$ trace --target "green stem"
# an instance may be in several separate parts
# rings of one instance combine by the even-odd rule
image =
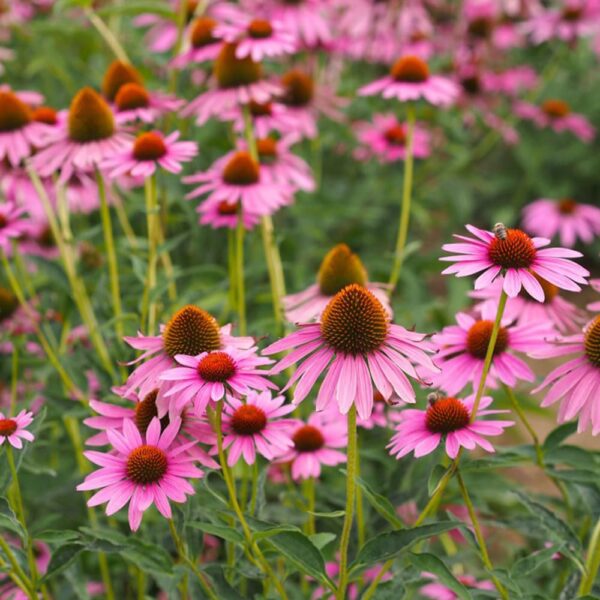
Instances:
[[[145,284],[141,314],[141,322],[143,323],[147,320],[147,329],[148,335],[153,335],[156,324],[157,311],[156,300],[152,297],[157,284],[157,249],[159,241],[159,230],[160,226],[158,212],[157,193],[156,176],[153,175],[146,178],[144,183],[145,193],[147,227],[148,243],[148,270]]]
[[[124,63],[131,63],[124,49],[110,29],[98,15],[89,7],[85,7],[84,11],[88,19],[96,29],[117,58]]]
[[[236,235],[235,230],[229,228],[227,232],[228,246],[228,262],[229,284],[229,306],[231,313],[236,312],[237,302],[236,262]]]
[[[13,343],[13,350],[11,364],[11,382],[10,405],[10,410],[9,414],[14,416],[16,407],[17,399],[18,367],[19,369],[19,348],[15,340]]]
[[[364,499],[361,487],[356,487],[356,514],[358,547],[361,548],[364,544],[366,539],[364,513]],[[357,449],[356,472],[356,476],[360,478],[360,444],[357,438]]]
[[[356,483],[357,447],[356,407],[354,403],[347,414],[348,432],[347,461],[346,490],[346,504],[344,522],[340,542],[339,553],[340,557],[339,562],[339,581],[336,596],[336,600],[344,600],[346,597],[346,589],[348,582],[348,551],[353,521],[355,502]]]
[[[505,600],[510,600],[507,592],[495,575],[491,574],[494,569],[492,562],[491,562],[479,521],[464,481],[460,473],[457,468],[456,476],[462,496],[466,505],[475,531],[475,535],[478,543],[481,557],[484,565],[490,573],[491,578],[501,597]]]
[[[404,170],[402,202],[398,234],[395,251],[393,266],[389,282],[389,291],[390,297],[394,293],[400,274],[404,259],[405,249],[408,235],[412,192],[413,170],[414,124],[415,126],[415,110],[412,103],[408,103],[407,113],[406,151],[404,163]]]
[[[316,533],[315,515],[313,514],[315,510],[315,483],[314,478],[310,477],[303,482],[304,495],[306,499],[307,515],[307,521],[305,525],[305,531],[307,535],[312,535]]]
[[[579,595],[583,596],[591,593],[593,588],[600,565],[600,518],[596,524],[592,533],[589,544],[587,554],[585,566],[585,575],[582,579],[579,590]]]
[[[252,467],[251,486],[251,494],[249,511],[250,515],[254,515],[256,508],[257,499],[258,491],[258,462],[256,459]]]
[[[30,600],[37,600],[37,594],[35,593],[35,589],[32,583],[20,566],[10,547],[0,534],[0,547],[6,556],[11,566],[15,576],[15,579],[20,582],[19,586],[27,595]]]
[[[245,290],[244,265],[244,245],[245,229],[243,219],[243,208],[240,202],[238,208],[238,219],[236,229],[236,242],[235,246],[236,254],[236,278],[237,300],[237,310],[239,321],[239,330],[241,335],[246,335],[246,313]]]

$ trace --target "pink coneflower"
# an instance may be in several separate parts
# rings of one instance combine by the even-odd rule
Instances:
[[[283,137],[295,132],[290,121],[296,120],[291,118],[290,110],[284,105],[275,101],[264,103],[251,102],[246,105],[252,118],[253,129],[255,134],[258,138],[266,138],[273,132],[279,132]],[[245,125],[244,118],[244,107],[240,106],[236,106],[222,113],[218,116],[222,121],[229,122],[233,122],[234,130],[238,133],[243,133]]]
[[[560,242],[562,246],[573,247],[578,239],[587,244],[591,243],[600,233],[600,208],[592,205],[579,203],[569,197],[558,200],[542,198],[535,201],[525,207],[523,211],[523,226],[530,233],[551,239],[558,234],[560,235]]]
[[[122,84],[116,94],[114,101],[114,111],[115,121],[119,124],[133,122],[138,120],[144,123],[153,123],[163,116],[177,111],[184,105],[184,101],[173,96],[145,89],[142,85],[134,82]]]
[[[532,298],[523,288],[517,297],[507,299],[504,315],[504,319],[508,322],[514,321],[520,325],[543,323],[551,324],[561,333],[578,330],[585,321],[585,313],[574,304],[560,296],[560,290],[554,285],[535,275],[544,291],[544,301],[540,302]],[[474,307],[485,319],[493,320],[496,314],[503,282],[496,280],[489,287],[468,293],[472,297],[482,301]]]
[[[281,21],[258,18],[253,18],[246,13],[231,7],[226,16],[227,23],[219,24],[214,30],[214,35],[224,40],[228,43],[236,43],[236,57],[240,59],[250,57],[253,61],[258,62],[266,58],[273,58],[289,54],[293,54],[296,50],[295,36],[286,27]]]
[[[511,96],[515,96],[524,91],[534,89],[538,84],[539,78],[535,70],[529,66],[525,65],[519,65],[500,71],[485,71],[482,75],[483,86],[489,93],[501,93]]]
[[[39,219],[31,218],[27,223],[27,228],[26,232],[19,242],[19,249],[22,254],[28,256],[36,256],[51,260],[58,258],[60,253],[55,241],[51,228],[45,218]]]
[[[195,491],[186,478],[200,478],[204,473],[194,465],[194,459],[185,452],[194,442],[181,445],[174,445],[180,426],[180,419],[174,419],[161,434],[160,419],[154,418],[148,427],[145,436],[141,436],[137,428],[131,420],[124,420],[122,433],[115,430],[109,430],[107,434],[113,449],[110,453],[102,453],[95,451],[84,451],[86,458],[101,468],[87,476],[82,484],[77,486],[77,491],[100,490],[91,497],[87,504],[92,507],[107,503],[106,514],[110,516],[118,511],[129,502],[128,514],[130,526],[133,532],[138,529],[144,513],[153,503],[165,518],[170,519],[172,515],[169,500],[181,503],[185,502],[187,495],[193,495]]]
[[[53,130],[52,126],[42,122],[34,120],[32,110],[18,94],[8,89],[0,89],[0,161],[7,160],[15,168],[22,160],[31,156],[35,148],[42,147]]]
[[[494,323],[492,319],[478,319],[464,313],[457,313],[456,317],[457,325],[446,326],[440,333],[433,335],[432,340],[439,350],[435,357],[436,363],[442,372],[434,378],[434,384],[452,395],[458,393],[469,383],[476,389],[481,377]],[[526,363],[512,354],[516,351],[530,354],[547,346],[543,338],[552,335],[553,331],[548,321],[515,326],[505,319],[499,330],[487,383],[489,387],[496,388],[498,379],[512,388],[518,380],[534,381],[535,375]]]
[[[234,466],[242,456],[244,460],[249,466],[255,463],[257,453],[270,460],[278,457],[288,450],[293,444],[290,434],[294,421],[290,419],[280,419],[296,408],[290,404],[284,405],[285,399],[283,395],[272,398],[270,391],[258,392],[250,392],[247,396],[245,402],[232,396],[227,396],[227,401],[223,407],[223,447],[228,450],[227,465]]]
[[[241,205],[241,213],[249,213],[262,216],[272,214],[282,206],[290,203],[293,199],[291,188],[280,183],[268,180],[263,173],[260,164],[252,158],[248,151],[238,151],[233,154],[229,154],[216,161],[207,171],[182,178],[185,183],[200,183],[201,185],[185,196],[188,200],[209,193],[208,197],[201,206],[221,206],[222,201],[233,206]]]
[[[332,411],[314,412],[305,424],[299,420],[291,431],[293,447],[277,460],[281,463],[291,463],[291,476],[296,481],[311,478],[318,478],[321,474],[321,465],[334,466],[346,462],[346,454],[338,449],[347,447],[347,423]]]
[[[154,389],[163,387],[159,378],[162,373],[176,365],[174,356],[181,355],[196,356],[205,352],[221,350],[227,346],[244,349],[253,347],[253,339],[248,337],[232,337],[231,332],[231,324],[220,328],[214,317],[204,310],[188,304],[173,314],[167,324],[160,327],[160,336],[145,336],[138,332],[138,337],[124,337],[125,341],[134,348],[145,352],[129,364],[142,363],[130,375],[122,391],[125,397],[135,389],[139,389],[139,395],[144,397]]]
[[[196,115],[196,124],[201,125],[212,116],[218,115],[238,105],[243,105],[253,101],[259,103],[266,103],[281,92],[281,88],[276,84],[263,79],[261,64],[253,61],[250,57],[240,59],[236,57],[237,44],[224,44],[214,64],[213,75],[210,88],[188,104],[182,111],[183,116]]]
[[[214,18],[207,16],[203,16],[197,18],[191,23],[186,46],[180,54],[172,60],[171,65],[176,68],[182,68],[194,63],[201,63],[215,60],[219,54],[223,45],[223,40],[215,36],[215,29],[219,23]]]
[[[459,596],[453,591],[442,583],[436,581],[426,584],[419,589],[419,593],[425,597],[434,600],[458,600]],[[495,586],[491,581],[485,580],[478,580],[474,577],[469,575],[460,575],[456,577],[462,585],[468,588],[487,590],[494,590]],[[434,574],[425,572],[421,574],[428,579],[437,579]]]
[[[368,274],[358,255],[352,252],[346,244],[338,244],[331,249],[322,260],[317,276],[317,282],[301,292],[284,297],[283,302],[286,312],[286,318],[293,323],[305,323],[319,319],[332,298],[345,287],[352,284],[363,286],[371,292],[383,306],[391,318],[393,314],[385,284],[371,283],[368,279]]]
[[[179,173],[182,169],[182,163],[189,162],[198,152],[197,143],[188,141],[177,141],[180,134],[178,130],[165,137],[159,132],[146,132],[141,134],[123,150],[106,159],[101,165],[111,178],[117,178],[123,175],[127,174],[133,177],[141,177],[146,178],[154,174],[158,166],[172,173]]]
[[[382,569],[382,565],[376,565],[363,571],[361,575],[361,581],[367,585],[375,579],[380,573]],[[323,587],[319,586],[313,593],[311,597],[312,600],[335,600],[335,595]],[[327,562],[325,566],[326,573],[331,580],[336,581],[339,575],[339,562]],[[359,596],[359,587],[357,583],[350,583],[347,588],[345,597],[349,600],[356,600]],[[381,577],[380,582],[390,581],[393,577],[392,573],[387,572]],[[339,555],[335,558],[339,561]]]
[[[346,414],[354,403],[360,418],[370,417],[373,405],[373,384],[386,400],[394,393],[402,402],[415,403],[415,393],[406,375],[419,379],[414,363],[430,374],[439,372],[427,354],[432,349],[423,334],[411,331],[390,322],[388,312],[372,292],[358,284],[350,284],[332,298],[322,314],[320,323],[300,323],[297,331],[266,348],[264,354],[274,354],[290,349],[294,350],[271,370],[277,374],[292,364],[303,361],[287,384],[285,390],[297,383],[294,392],[294,403],[300,403],[308,394],[321,374],[326,373],[316,401],[316,410],[323,410],[334,398],[341,413]]]
[[[237,203],[231,203],[224,200],[219,202],[204,202],[197,207],[197,211],[200,215],[199,224],[208,225],[214,228],[223,228],[236,229],[240,218]],[[261,216],[244,210],[241,216],[245,230],[251,230],[260,222]]]
[[[175,359],[180,366],[167,370],[160,376],[161,380],[173,382],[168,391],[164,394],[165,398],[172,398],[179,408],[193,402],[196,414],[202,417],[210,401],[215,402],[223,399],[226,393],[232,393],[237,397],[248,395],[251,390],[264,391],[270,388],[275,390],[277,386],[265,378],[267,371],[261,371],[259,367],[271,364],[272,360],[256,355],[258,349],[254,347],[246,350],[228,349],[205,352],[196,356],[176,355]]]
[[[591,426],[593,436],[600,433],[600,402],[597,397],[600,392],[600,316],[596,316],[585,328],[582,333],[555,339],[553,344],[535,353],[536,358],[558,357],[576,354],[576,356],[555,369],[547,376],[540,386],[532,392],[536,393],[547,387],[541,407],[549,406],[561,399],[557,422],[562,423],[571,419],[578,415],[578,432],[582,432]]]
[[[596,302],[594,302],[587,305],[587,309],[590,311],[600,311],[600,301]],[[600,292],[600,279],[590,280],[590,285],[595,291]]]
[[[41,320],[41,316],[35,311],[31,305],[27,309],[21,306],[18,299],[11,290],[0,286],[0,332],[10,340],[15,336],[27,334],[35,332],[35,324]],[[8,353],[12,353],[12,344],[9,340],[10,348]]]
[[[367,419],[357,418],[357,426],[370,430],[376,428],[374,427],[384,428],[388,427],[389,421],[387,413],[388,403],[383,397],[380,392],[375,391],[373,395],[373,411]],[[388,402],[392,404],[392,399]]]
[[[487,396],[482,397],[475,418],[471,423],[471,417],[475,396],[471,395],[463,400],[453,397],[440,397],[436,394],[430,394],[428,410],[407,409],[400,412],[400,423],[396,428],[396,432],[388,445],[391,454],[398,459],[414,451],[414,456],[418,458],[433,452],[444,439],[446,453],[451,459],[455,459],[461,447],[472,451],[477,445],[488,452],[495,453],[494,446],[483,436],[498,436],[503,434],[505,428],[513,425],[514,421],[490,420],[479,419],[487,415],[508,413],[508,410],[486,410],[494,400]]]
[[[53,133],[48,139],[49,145],[35,155],[32,161],[34,167],[42,177],[49,177],[61,169],[60,182],[67,182],[74,173],[87,172],[98,167],[107,158],[124,149],[130,138],[116,127],[113,113],[104,99],[91,88],[84,88],[75,95],[70,107],[68,119],[65,123],[54,128]]]
[[[475,290],[487,287],[498,277],[503,279],[503,289],[509,297],[516,297],[523,287],[534,298],[541,302],[544,300],[544,291],[534,274],[539,276],[560,288],[572,291],[581,291],[580,284],[586,285],[587,270],[568,259],[583,256],[577,251],[561,248],[543,248],[551,242],[547,239],[535,237],[531,238],[524,232],[518,229],[507,229],[503,224],[497,224],[493,232],[482,230],[470,225],[465,226],[477,239],[458,235],[454,235],[462,242],[443,245],[443,250],[456,253],[439,260],[455,263],[444,270],[442,274],[454,274],[458,277],[469,276],[483,271],[474,284]]]
[[[390,113],[374,114],[371,122],[362,122],[356,123],[356,135],[361,145],[354,155],[362,161],[373,156],[383,163],[387,163],[399,161],[406,159],[407,137],[407,125],[399,121],[396,116]],[[418,158],[426,158],[431,154],[430,144],[430,134],[419,124],[415,124],[413,131],[413,157]]]
[[[0,446],[6,441],[13,447],[17,449],[22,449],[24,440],[31,442],[35,439],[33,434],[25,429],[33,422],[33,413],[23,410],[14,417],[6,417],[0,411]]]
[[[0,247],[9,255],[11,251],[11,240],[20,238],[28,232],[28,223],[26,219],[22,218],[25,211],[23,208],[19,208],[14,202],[5,202],[0,204]]]
[[[368,96],[380,94],[386,99],[395,98],[402,102],[423,99],[434,105],[443,106],[452,104],[457,98],[459,93],[459,88],[451,79],[441,76],[431,75],[428,64],[420,57],[413,55],[405,55],[396,61],[390,70],[390,74],[363,87],[358,91],[359,95]]]
[[[547,99],[539,106],[525,102],[517,102],[514,107],[515,113],[522,118],[531,121],[541,128],[549,127],[559,133],[568,130],[584,142],[589,143],[595,138],[595,129],[586,117],[577,113],[573,113],[569,104],[563,100],[557,99]]]

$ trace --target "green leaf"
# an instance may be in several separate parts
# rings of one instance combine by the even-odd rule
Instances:
[[[69,543],[58,548],[52,555],[47,571],[42,580],[44,583],[68,567],[86,548],[86,546],[80,543]]]
[[[329,532],[324,532],[320,533],[316,533],[308,537],[316,547],[320,550],[336,539],[338,537],[334,534]]]
[[[26,533],[23,529],[7,499],[3,497],[0,497],[0,530],[5,529],[9,530],[18,535],[23,541],[26,537]]]
[[[396,556],[402,551],[407,549],[413,544],[420,541],[456,528],[462,525],[451,521],[442,521],[410,529],[399,530],[381,534],[367,541],[360,551],[351,568],[356,569],[368,566],[385,561]]]
[[[433,469],[432,469],[428,479],[428,495],[431,497],[433,494],[441,479],[447,471],[447,468],[440,464],[436,464]]]
[[[376,492],[361,478],[357,476],[356,481],[357,485],[361,488],[367,500],[378,513],[394,527],[398,529],[404,527],[402,520],[397,515],[395,509],[391,503],[387,498]]]
[[[244,543],[244,536],[237,530],[231,527],[203,522],[197,521],[186,523],[186,526],[196,529],[234,543]]]
[[[518,560],[513,566],[511,570],[511,576],[516,579],[524,577],[532,572],[547,561],[551,560],[555,553],[561,549],[562,545],[553,545],[553,546],[533,553]]]
[[[570,422],[561,425],[548,434],[543,444],[543,448],[544,452],[557,447],[569,436],[576,432],[577,426],[577,422]]]
[[[53,544],[62,544],[68,542],[72,542],[81,538],[79,532],[71,530],[46,530],[39,533],[35,534],[35,539]]]
[[[455,577],[443,562],[433,554],[423,553],[418,554],[410,553],[408,555],[409,560],[418,570],[430,572],[436,575],[440,582],[453,591],[457,596],[463,600],[471,600],[471,594],[465,586],[461,583]]]
[[[325,512],[321,512],[307,511],[305,512],[319,518],[342,518],[345,514],[345,510],[337,510],[339,511]]]

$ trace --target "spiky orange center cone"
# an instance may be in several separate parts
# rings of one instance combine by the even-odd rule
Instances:
[[[220,88],[233,88],[253,84],[260,80],[262,75],[262,68],[260,64],[247,57],[240,59],[235,56],[237,44],[229,44],[224,44],[216,60],[214,66],[214,75]]]
[[[322,337],[329,346],[337,352],[354,355],[367,354],[379,349],[385,341],[389,327],[388,317],[385,310],[377,298],[363,286],[357,284],[353,284],[344,288],[332,298],[322,314],[320,328]]]
[[[565,6],[562,10],[561,15],[564,20],[573,22],[580,20],[583,14],[583,8],[580,6],[573,5],[569,6]]]
[[[236,370],[235,363],[229,354],[225,352],[213,352],[205,356],[199,363],[197,367],[197,372],[205,381],[214,382],[225,382],[235,374]]]
[[[17,310],[19,303],[17,297],[9,290],[5,288],[0,287],[0,322],[10,317]]]
[[[218,204],[217,209],[218,213],[222,215],[236,215],[238,211],[238,203],[231,203],[225,200],[223,200]]]
[[[149,445],[142,445],[131,452],[128,457],[126,465],[126,472],[129,480],[139,485],[147,485],[160,481],[166,472],[168,467],[168,460],[164,451],[157,447]]]
[[[584,344],[586,356],[593,365],[600,367],[600,314],[588,325],[585,331]]]
[[[301,453],[304,452],[313,452],[322,448],[325,444],[324,437],[319,429],[311,425],[306,424],[300,427],[293,435],[292,440],[294,444],[295,450]]]
[[[13,93],[9,91],[0,91],[0,132],[9,132],[21,129],[32,121],[32,110]]]
[[[231,426],[234,432],[239,435],[252,435],[260,432],[266,427],[267,419],[265,412],[259,407],[252,405],[243,405],[236,409],[231,418]]]
[[[573,214],[577,207],[577,203],[574,199],[566,198],[558,201],[558,208],[560,213],[566,215]]]
[[[260,162],[265,164],[269,164],[275,162],[277,158],[277,140],[271,137],[266,138],[258,139],[256,143]]]
[[[384,136],[386,140],[391,144],[397,146],[404,146],[406,143],[406,132],[404,126],[397,124],[390,127],[385,131]]]
[[[474,37],[485,39],[489,38],[494,28],[494,22],[492,19],[484,17],[480,17],[471,21],[468,26],[468,33]]]
[[[393,79],[399,82],[420,83],[426,81],[429,77],[429,68],[426,62],[419,57],[412,55],[406,55],[397,60],[392,67],[390,72]]]
[[[156,404],[159,389],[154,389],[145,396],[141,401],[136,404],[135,411],[135,423],[139,431],[144,436],[153,418],[158,417],[158,410]],[[161,430],[163,430],[169,425],[169,418],[167,414],[160,420],[161,426]]]
[[[366,286],[368,279],[367,271],[361,261],[357,254],[353,253],[347,245],[342,243],[335,246],[328,252],[321,263],[317,277],[317,281],[321,292],[325,295],[332,296],[351,284],[357,284],[361,286]]]
[[[32,113],[32,118],[34,121],[44,123],[50,125],[55,125],[58,121],[57,111],[50,107],[46,106],[41,106],[34,109]]]
[[[18,426],[16,421],[12,419],[8,418],[0,419],[0,436],[4,436],[7,437],[11,435],[16,431]]]
[[[7,223],[7,219],[4,215],[0,214],[0,229],[6,227]]]
[[[201,48],[213,43],[217,40],[213,35],[214,28],[217,26],[217,21],[210,17],[200,17],[195,19],[191,27],[190,40],[192,47],[197,48]]]
[[[568,115],[571,111],[570,105],[566,102],[562,100],[556,99],[548,99],[543,102],[541,106],[543,112],[548,116],[552,118],[562,118]]]
[[[221,349],[221,342],[220,329],[214,317],[204,310],[192,305],[187,305],[176,312],[167,324],[163,332],[163,343],[165,352],[172,357],[181,354],[192,356]]]
[[[458,399],[451,397],[432,400],[426,412],[426,426],[429,431],[433,433],[439,433],[446,434],[458,430],[467,426],[469,422],[470,418],[469,412],[463,403]]]
[[[186,22],[188,23],[191,21],[195,14],[199,4],[199,0],[182,0],[186,2]]]
[[[143,161],[148,161],[157,160],[163,157],[167,152],[167,148],[161,136],[154,132],[147,132],[138,136],[135,141],[133,148],[133,155],[136,160]]]
[[[262,19],[253,19],[249,24],[247,28],[248,35],[253,38],[258,39],[262,39],[270,37],[273,33],[273,29],[271,24],[268,20]]]
[[[529,268],[533,263],[536,256],[536,249],[530,237],[524,232],[517,229],[507,229],[505,238],[503,239],[496,236],[490,243],[488,252],[490,260],[496,265],[506,268]]]
[[[559,293],[559,288],[555,285],[541,277],[535,273],[530,271],[530,273],[538,282],[542,288],[544,295],[544,299],[543,304],[548,304],[552,302],[556,297]],[[534,302],[539,303],[539,301],[529,295],[525,288],[521,289],[520,296],[530,301]]]
[[[490,320],[481,320],[474,323],[469,330],[467,334],[467,341],[466,343],[468,352],[474,357],[480,359],[485,359],[493,328],[494,322]],[[493,356],[499,355],[507,349],[509,341],[509,331],[504,327],[500,327],[498,333],[494,349]]]
[[[82,143],[97,141],[111,137],[116,129],[113,115],[109,106],[103,98],[91,88],[85,87],[77,93],[71,103],[68,118],[68,133],[71,140]]]
[[[248,105],[250,112],[253,117],[264,116],[270,116],[272,113],[272,103],[266,103],[262,104],[254,101],[251,101]]]
[[[248,151],[238,151],[231,157],[225,166],[223,172],[223,181],[228,184],[233,185],[251,185],[257,183],[260,177],[260,169],[259,165],[251,156]]]
[[[281,79],[281,83],[284,89],[282,100],[287,106],[300,107],[308,106],[314,98],[315,88],[313,79],[306,73],[298,69],[292,69],[283,75]]]
[[[115,97],[115,104],[118,110],[121,111],[132,110],[140,108],[147,108],[150,104],[150,95],[146,89],[142,85],[135,83],[127,83],[121,86]]]
[[[477,95],[481,90],[481,81],[479,75],[470,75],[472,76],[463,77],[461,80],[461,85],[465,92],[471,95]]]
[[[103,94],[111,103],[115,98],[120,88],[127,83],[135,83],[139,85],[143,85],[143,80],[139,72],[131,65],[115,59],[109,66],[104,75],[101,88]]]

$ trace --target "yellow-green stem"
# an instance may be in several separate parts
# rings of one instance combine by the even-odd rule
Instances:
[[[143,301],[141,313],[141,323],[147,322],[147,335],[153,335],[156,324],[157,311],[156,300],[153,296],[157,283],[157,249],[159,242],[159,231],[160,225],[158,211],[156,177],[153,175],[146,178],[144,183],[145,189],[146,216],[147,222],[148,250],[148,268],[143,297]]]
[[[356,487],[356,511],[357,533],[358,548],[360,549],[364,544],[366,538],[364,516],[364,499],[361,487]],[[360,442],[357,438],[357,449],[356,472],[356,476],[360,477],[361,468],[360,467]]]
[[[6,556],[13,570],[16,580],[20,581],[19,587],[24,591],[31,600],[37,600],[37,594],[35,593],[35,589],[32,583],[20,566],[10,547],[0,534],[0,547]]]
[[[236,254],[236,280],[237,302],[237,310],[239,322],[239,330],[241,335],[246,335],[246,313],[245,290],[244,263],[244,245],[245,229],[243,219],[243,210],[241,202],[238,207],[238,211],[236,231],[236,242],[235,246]]]
[[[11,382],[10,405],[10,410],[9,414],[14,415],[15,413],[17,398],[18,371],[19,365],[19,349],[16,338],[13,342],[13,347],[11,365]]]
[[[126,63],[130,63],[129,59],[122,46],[111,30],[97,14],[90,7],[85,7],[84,11],[88,19],[96,29],[114,54],[117,59]]]
[[[596,524],[592,533],[588,547],[585,565],[585,574],[582,579],[579,589],[579,596],[583,596],[591,593],[600,567],[600,518]]]
[[[305,494],[307,513],[307,521],[305,525],[305,531],[307,535],[312,535],[316,533],[315,515],[313,514],[315,510],[315,482],[313,477],[310,477],[303,482],[304,496]]]

